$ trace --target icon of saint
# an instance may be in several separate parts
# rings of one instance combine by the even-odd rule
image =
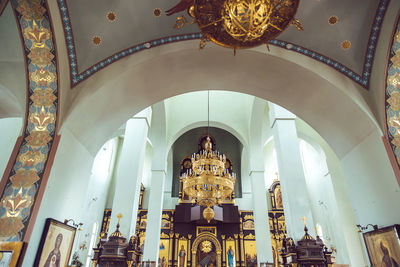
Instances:
[[[400,267],[396,260],[390,255],[388,247],[381,241],[380,243],[380,247],[383,254],[380,267]]]
[[[227,253],[228,255],[228,267],[233,267],[235,266],[234,261],[235,254],[231,246],[230,245]]]
[[[181,248],[179,252],[179,267],[184,267],[185,265],[185,261],[186,253],[183,245],[181,245]]]
[[[55,245],[54,249],[50,252],[44,265],[44,267],[60,267],[60,262],[61,256],[60,247],[62,242],[63,236],[61,233],[59,233],[56,238]]]

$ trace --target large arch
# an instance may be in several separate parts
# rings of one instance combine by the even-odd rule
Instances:
[[[366,104],[362,104],[362,99],[350,94],[312,71],[301,66],[274,56],[263,54],[256,51],[242,51],[234,57],[229,50],[217,47],[207,47],[206,51],[197,52],[192,41],[177,44],[155,48],[149,53],[128,57],[99,72],[75,88],[77,94],[66,115],[63,126],[68,127],[87,148],[93,154],[109,137],[113,132],[131,116],[148,106],[172,96],[188,92],[208,89],[236,91],[249,94],[272,101],[292,111],[313,127],[333,148],[339,157],[342,157],[364,138],[378,127]],[[97,103],[89,109],[88,104]],[[344,83],[338,79],[338,84]]]

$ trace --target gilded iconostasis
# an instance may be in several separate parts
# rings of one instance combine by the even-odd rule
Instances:
[[[163,210],[162,215],[158,262],[161,267],[185,267],[189,266],[204,267],[214,267],[218,266],[227,267],[257,267],[257,255],[254,224],[254,216],[252,211],[240,210],[234,204],[234,200],[230,203],[222,204],[223,214],[223,220],[214,219],[209,223],[203,219],[192,220],[193,212],[193,204],[186,202],[182,197],[175,210]],[[278,251],[286,234],[286,229],[279,181],[275,180],[266,194],[270,202],[269,219],[271,238],[273,250],[274,266],[278,266]],[[147,224],[147,210],[139,206],[136,229],[139,245],[143,251]],[[106,209],[101,232],[107,231],[111,211]],[[142,204],[145,190],[142,186],[140,203]]]

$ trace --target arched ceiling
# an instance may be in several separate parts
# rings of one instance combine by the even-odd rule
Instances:
[[[57,0],[62,18],[71,64],[73,85],[86,78],[105,66],[125,56],[148,48],[166,43],[190,39],[198,39],[201,35],[192,33],[199,33],[197,25],[187,25],[179,31],[173,28],[176,17],[184,14],[188,16],[185,11],[168,17],[164,12],[175,5],[179,0],[128,1],[90,0],[83,1]],[[271,44],[289,49],[321,61],[348,76],[365,87],[368,86],[370,71],[381,24],[388,4],[390,0],[337,0],[333,1],[325,0],[302,0],[296,17],[300,20],[305,30],[301,32],[291,26]],[[343,49],[342,45],[343,41],[349,41],[351,45],[348,49]],[[161,16],[157,17],[152,12],[158,7],[161,11]],[[101,42],[95,45],[93,41],[93,37],[98,37]],[[108,15],[111,11],[115,19],[110,21]],[[332,23],[335,19],[329,19],[334,16],[338,22]]]
[[[212,46],[201,53],[196,53],[197,49],[193,41],[153,48],[158,53],[141,53],[134,57],[128,57],[101,71],[76,87],[78,94],[71,106],[71,112],[66,116],[63,127],[70,129],[89,150],[95,152],[112,134],[121,125],[131,116],[148,106],[170,97],[184,93],[208,89],[228,90],[250,94],[276,103],[288,109],[309,123],[332,147],[340,158],[378,126],[365,105],[357,103],[347,92],[338,88],[340,81],[332,83],[301,66],[277,57],[266,55],[250,50],[243,51],[234,58],[228,49]]]

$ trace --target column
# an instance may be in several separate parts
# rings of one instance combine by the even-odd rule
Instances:
[[[158,260],[160,237],[162,215],[163,201],[165,178],[166,174],[165,170],[152,170],[151,184],[150,191],[147,222],[146,233],[144,248],[143,261],[155,261],[158,265]]]
[[[302,238],[304,234],[304,225],[302,219],[305,216],[309,234],[315,237],[315,233],[311,207],[304,174],[298,139],[295,122],[296,116],[285,109],[272,103],[269,103],[270,125],[273,133],[280,177],[284,210],[285,210],[285,219],[287,227],[288,236],[292,238],[296,242]]]
[[[268,210],[265,184],[264,177],[264,171],[251,171],[250,176],[252,187],[253,206],[255,234],[256,240],[257,256],[258,266],[262,263],[268,262],[271,263],[273,262],[272,248],[269,226]]]
[[[119,162],[116,173],[116,183],[112,209],[112,214],[110,223],[109,234],[115,231],[118,218],[115,216],[120,213],[124,216],[123,217],[120,222],[120,232],[127,238],[128,238],[135,233],[136,225],[137,211],[140,193],[140,188],[142,177],[142,170],[145,154],[148,130],[151,119],[151,108],[148,108],[141,112],[131,119],[128,120],[126,124],[124,140],[122,145],[122,149],[119,158]]]
[[[255,234],[256,240],[257,258],[258,266],[262,263],[268,262],[273,263],[272,247],[269,227],[269,223],[267,199],[267,190],[265,185],[264,172],[264,166],[262,149],[263,145],[262,138],[263,134],[262,123],[266,105],[266,102],[256,97],[254,100],[249,130],[250,139],[249,146],[249,174],[251,181],[253,206]]]

